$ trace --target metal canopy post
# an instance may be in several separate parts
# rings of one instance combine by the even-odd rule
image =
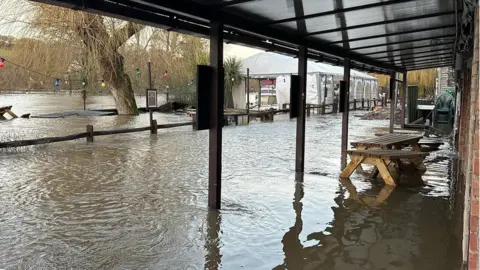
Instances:
[[[401,95],[401,117],[400,121],[401,127],[403,130],[405,126],[405,113],[406,107],[405,109],[406,104],[406,100],[407,84],[407,71],[404,71],[403,74],[403,79]]]
[[[247,74],[245,88],[246,86],[246,92],[247,106],[246,110],[247,114],[247,122],[249,125],[250,117],[250,84],[249,68],[247,68]]]
[[[297,118],[296,137],[296,157],[295,168],[296,172],[304,172],[305,141],[305,137],[306,113],[306,100],[307,66],[307,48],[304,46],[300,46],[298,54],[298,65],[299,87],[299,95],[301,95],[300,103],[299,114]]]
[[[341,167],[342,171],[346,166],[347,162],[347,158],[348,138],[348,131],[349,111],[350,77],[350,66],[351,62],[349,59],[345,59],[344,64],[344,76],[343,80],[345,83],[345,91],[344,104],[342,118],[342,123],[341,146]]]
[[[211,29],[210,38],[210,65],[213,69],[212,82],[212,103],[210,117],[211,115],[209,134],[209,178],[208,201],[209,207],[213,209],[220,209],[221,205],[221,173],[222,135],[224,99],[224,81],[223,58],[223,23],[216,21],[211,21],[210,25]]]
[[[394,127],[395,116],[396,102],[396,88],[395,90],[396,82],[396,72],[392,72],[390,76],[389,92],[390,94],[390,122],[389,133],[393,133]]]

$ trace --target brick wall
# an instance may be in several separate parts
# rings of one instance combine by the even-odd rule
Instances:
[[[463,164],[465,167],[464,171],[465,175],[465,181],[470,182],[471,190],[470,188],[469,227],[468,256],[468,270],[479,270],[479,161],[479,111],[480,107],[479,92],[479,40],[479,14],[477,9],[475,16],[475,34],[474,53],[472,66],[470,96],[467,102],[469,114],[465,116],[466,121],[465,126],[466,135],[465,146],[462,153],[464,159]]]

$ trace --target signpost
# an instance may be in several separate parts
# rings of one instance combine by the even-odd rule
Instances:
[[[86,109],[86,99],[87,97],[86,90],[85,86],[86,88],[86,83],[85,81],[83,82],[82,83],[83,88],[82,92],[83,106],[85,112]]]
[[[149,112],[150,116],[150,125],[152,125],[153,121],[153,113],[152,109],[156,109],[158,107],[157,100],[157,90],[155,89],[147,89],[146,92],[146,107]]]

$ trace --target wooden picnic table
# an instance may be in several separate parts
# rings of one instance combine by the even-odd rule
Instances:
[[[400,134],[392,133],[389,134],[351,143],[352,146],[358,150],[375,149],[395,149],[399,150],[406,146],[411,146],[413,151],[421,151],[419,144],[418,145],[419,140],[424,137],[420,135],[404,134]]]
[[[424,170],[423,160],[428,154],[426,153],[411,151],[394,150],[380,149],[375,149],[371,150],[351,150],[347,151],[351,158],[350,162],[340,175],[341,178],[347,178],[362,164],[370,164],[375,166],[386,184],[395,186],[395,181],[392,175],[398,173],[398,171],[405,167],[405,164],[401,160],[411,160],[412,162],[418,170]]]
[[[403,134],[393,133],[364,140],[350,143],[352,146],[356,148],[356,151],[347,151],[351,158],[350,164],[345,169],[342,173],[341,177],[349,177],[353,171],[349,173],[349,171],[353,165],[353,170],[363,171],[361,164],[367,164],[374,165],[375,167],[371,175],[374,179],[379,173],[387,184],[394,184],[392,174],[397,172],[403,164],[401,163],[400,158],[405,159],[410,159],[414,165],[415,168],[419,170],[425,170],[425,167],[423,163],[424,155],[417,156],[416,153],[421,153],[421,149],[419,142],[424,136],[416,134]],[[411,146],[411,151],[402,151],[400,150],[407,146]],[[373,153],[382,153],[382,156],[373,157],[369,156]],[[388,151],[393,151],[392,154],[396,154],[392,157],[388,156]],[[387,152],[368,152],[367,150],[371,151],[378,150],[387,151]],[[384,168],[383,163],[386,167],[383,173]],[[391,162],[391,160],[395,160],[395,162]]]

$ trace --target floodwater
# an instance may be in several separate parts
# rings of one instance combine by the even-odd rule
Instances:
[[[99,137],[90,145],[81,140],[0,152],[0,269],[337,269],[341,270],[370,269],[456,269],[460,253],[452,239],[451,203],[453,194],[450,168],[454,155],[448,144],[427,157],[426,187],[399,187],[394,190],[374,183],[359,174],[354,174],[349,181],[339,181],[341,115],[312,116],[307,120],[306,157],[306,174],[296,176],[294,170],[295,142],[295,123],[280,115],[273,123],[254,123],[248,126],[234,126],[224,128],[223,157],[223,209],[219,212],[207,210],[208,146],[208,131],[194,132],[189,126],[159,131],[159,135],[151,135],[147,132]],[[84,132],[86,124],[93,124],[98,130],[130,126],[145,126],[148,122],[148,115],[135,117],[116,116],[55,119],[18,119],[0,123],[0,137],[4,140],[30,138]],[[83,106],[81,97],[64,95],[2,95],[0,104],[12,105],[17,114],[29,113],[36,114],[78,109]],[[350,140],[372,136],[374,127],[387,126],[387,121],[362,121],[351,115]],[[108,97],[90,97],[88,107],[109,108],[113,103]],[[181,122],[188,120],[186,116],[154,114],[159,123]]]

